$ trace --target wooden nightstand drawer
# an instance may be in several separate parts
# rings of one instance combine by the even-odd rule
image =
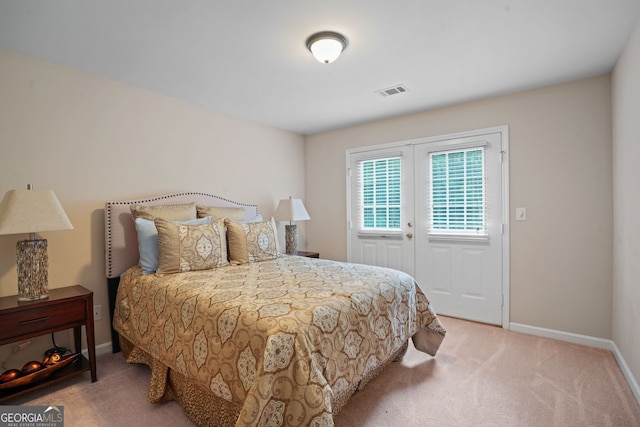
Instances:
[[[32,309],[28,308],[13,312],[0,314],[0,335],[5,339],[9,339],[13,337],[35,334],[41,331],[67,325],[71,326],[81,323],[86,320],[85,302],[81,300],[72,301],[61,302],[44,306],[34,304]]]

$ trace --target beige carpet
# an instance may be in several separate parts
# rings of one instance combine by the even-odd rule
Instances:
[[[485,325],[449,318],[442,318],[448,333],[435,359],[411,347],[402,363],[393,363],[378,377],[354,395],[343,411],[335,417],[336,427],[382,426],[640,426],[640,408],[613,357],[608,351],[525,335]],[[125,364],[121,354],[106,354],[98,357],[98,382],[91,384],[87,375],[47,389],[30,394],[7,404],[64,405],[66,427],[163,426],[193,426],[175,402],[154,405],[146,402],[147,387],[150,374],[146,366]]]

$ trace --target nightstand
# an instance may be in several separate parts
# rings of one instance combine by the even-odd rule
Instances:
[[[0,345],[6,344],[60,331],[73,328],[75,351],[80,354],[81,348],[81,327],[85,326],[87,342],[88,360],[81,354],[77,360],[55,372],[48,378],[40,382],[23,386],[0,390],[0,402],[7,399],[83,373],[87,371],[91,371],[91,382],[97,382],[93,309],[93,292],[81,286],[77,285],[63,288],[50,289],[48,299],[23,302],[19,302],[17,296],[6,297],[0,298]]]
[[[296,255],[305,257],[314,258],[319,258],[319,253],[317,252],[298,251],[297,251],[296,254]]]

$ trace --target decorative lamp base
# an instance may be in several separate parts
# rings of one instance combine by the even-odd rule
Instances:
[[[286,254],[293,255],[297,253],[297,227],[294,223],[294,225],[285,225]]]
[[[34,240],[25,240],[17,242],[17,258],[18,280],[18,301],[30,301],[48,298],[48,266],[47,243],[47,239],[38,239]]]

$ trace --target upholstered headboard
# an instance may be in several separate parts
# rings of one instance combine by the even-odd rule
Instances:
[[[194,203],[205,206],[228,207],[245,207],[245,220],[251,220],[258,215],[257,205],[238,203],[216,196],[203,193],[187,192],[160,196],[138,200],[105,202],[105,249],[106,275],[108,284],[111,320],[113,322],[113,314],[120,275],[130,267],[136,265],[139,260],[137,233],[130,209],[131,205],[142,205],[146,206]],[[118,334],[112,328],[112,342],[113,352],[120,351]]]
[[[131,205],[143,205],[147,206],[160,205],[182,204],[195,202],[200,205],[226,207],[245,207],[245,219],[249,220],[257,216],[257,206],[253,205],[234,202],[220,197],[203,193],[195,193],[191,192],[166,195],[147,199],[127,201],[106,202],[105,207],[105,246],[106,278],[117,278],[128,268],[138,263],[139,256],[136,229],[130,209]]]

